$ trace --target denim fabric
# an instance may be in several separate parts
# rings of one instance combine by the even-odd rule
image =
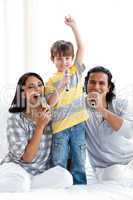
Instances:
[[[70,170],[73,177],[73,183],[76,184],[85,184],[87,183],[85,171],[85,167],[86,149],[85,130],[84,122],[74,126],[70,128],[64,130],[60,132],[53,135],[52,154],[52,162],[53,166],[55,166],[59,165],[65,168],[67,167],[67,161],[70,156],[71,162],[71,168]]]

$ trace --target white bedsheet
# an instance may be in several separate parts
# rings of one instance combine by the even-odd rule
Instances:
[[[35,189],[28,192],[22,193],[0,193],[0,200],[57,200],[108,200],[133,200],[133,180],[119,180],[119,182],[113,181],[106,181],[98,183],[95,178],[91,168],[87,165],[88,172],[87,173],[88,185],[84,186],[72,186],[69,188],[63,189],[57,188],[59,189],[54,189],[50,188],[46,189]],[[0,158],[3,158],[7,151],[6,133],[6,129],[7,109],[3,108],[4,109],[0,109],[1,113],[5,114],[3,115],[0,116],[1,125],[0,134]]]
[[[0,195],[0,199],[3,200],[8,200],[12,199],[15,200],[28,200],[33,199],[31,200],[40,199],[46,199],[51,200],[55,199],[62,200],[82,200],[86,199],[91,200],[133,200],[133,190],[132,188],[133,184],[129,183],[127,186],[124,184],[122,184],[110,181],[104,181],[106,182],[98,183],[91,183],[85,186],[73,186],[69,188],[63,189],[37,189],[31,190],[30,192],[22,193],[3,194],[2,192]]]

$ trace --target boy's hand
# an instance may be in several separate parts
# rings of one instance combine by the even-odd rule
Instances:
[[[83,42],[78,29],[77,24],[73,18],[69,15],[65,17],[65,24],[69,26],[70,27],[71,27],[73,34],[74,34],[77,46],[77,50],[75,59],[77,63],[82,64],[83,62],[84,53],[85,49],[85,46]]]
[[[65,21],[64,21],[66,25],[70,26],[71,27],[75,26],[76,24],[75,20],[69,15],[67,16],[65,16]]]
[[[66,75],[64,71],[64,76],[62,80],[61,80],[59,85],[58,86],[57,90],[59,94],[64,90],[70,79],[70,75],[68,74]]]

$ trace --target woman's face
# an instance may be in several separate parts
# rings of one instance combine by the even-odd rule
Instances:
[[[40,81],[37,77],[33,76],[30,76],[26,81],[24,88],[24,94],[27,102],[30,107],[34,106],[35,107],[39,105],[39,99],[41,95],[44,95],[44,86],[41,80]]]

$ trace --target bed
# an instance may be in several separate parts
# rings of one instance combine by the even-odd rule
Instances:
[[[95,200],[102,200],[100,199],[107,200],[133,200],[133,193],[132,186],[129,184],[126,185],[119,183],[108,181],[104,182],[98,183],[88,183],[88,185],[84,186],[72,186],[69,188],[63,189],[57,188],[59,189],[46,188],[48,189],[35,189],[28,192],[22,193],[1,193],[0,195],[0,199],[5,200],[11,200],[9,199],[18,200],[28,200],[32,199],[33,200],[42,198],[45,199],[50,199],[48,200],[56,199],[61,200],[59,199],[66,200],[80,200],[84,199]]]
[[[86,162],[87,176],[88,184],[85,186],[72,186],[68,188],[63,189],[59,188],[54,189],[50,188],[40,189],[32,189],[28,192],[22,193],[1,193],[0,195],[0,199],[3,200],[11,200],[9,199],[18,200],[42,199],[46,199],[47,198],[49,200],[53,199],[72,200],[84,199],[95,200],[102,200],[100,199],[107,200],[133,200],[133,180],[112,181],[106,181],[98,182],[89,163],[89,161]],[[6,130],[6,122],[8,114],[7,109],[8,111],[7,106],[2,106],[4,107],[0,107],[0,139],[0,159],[2,159],[7,152]]]

